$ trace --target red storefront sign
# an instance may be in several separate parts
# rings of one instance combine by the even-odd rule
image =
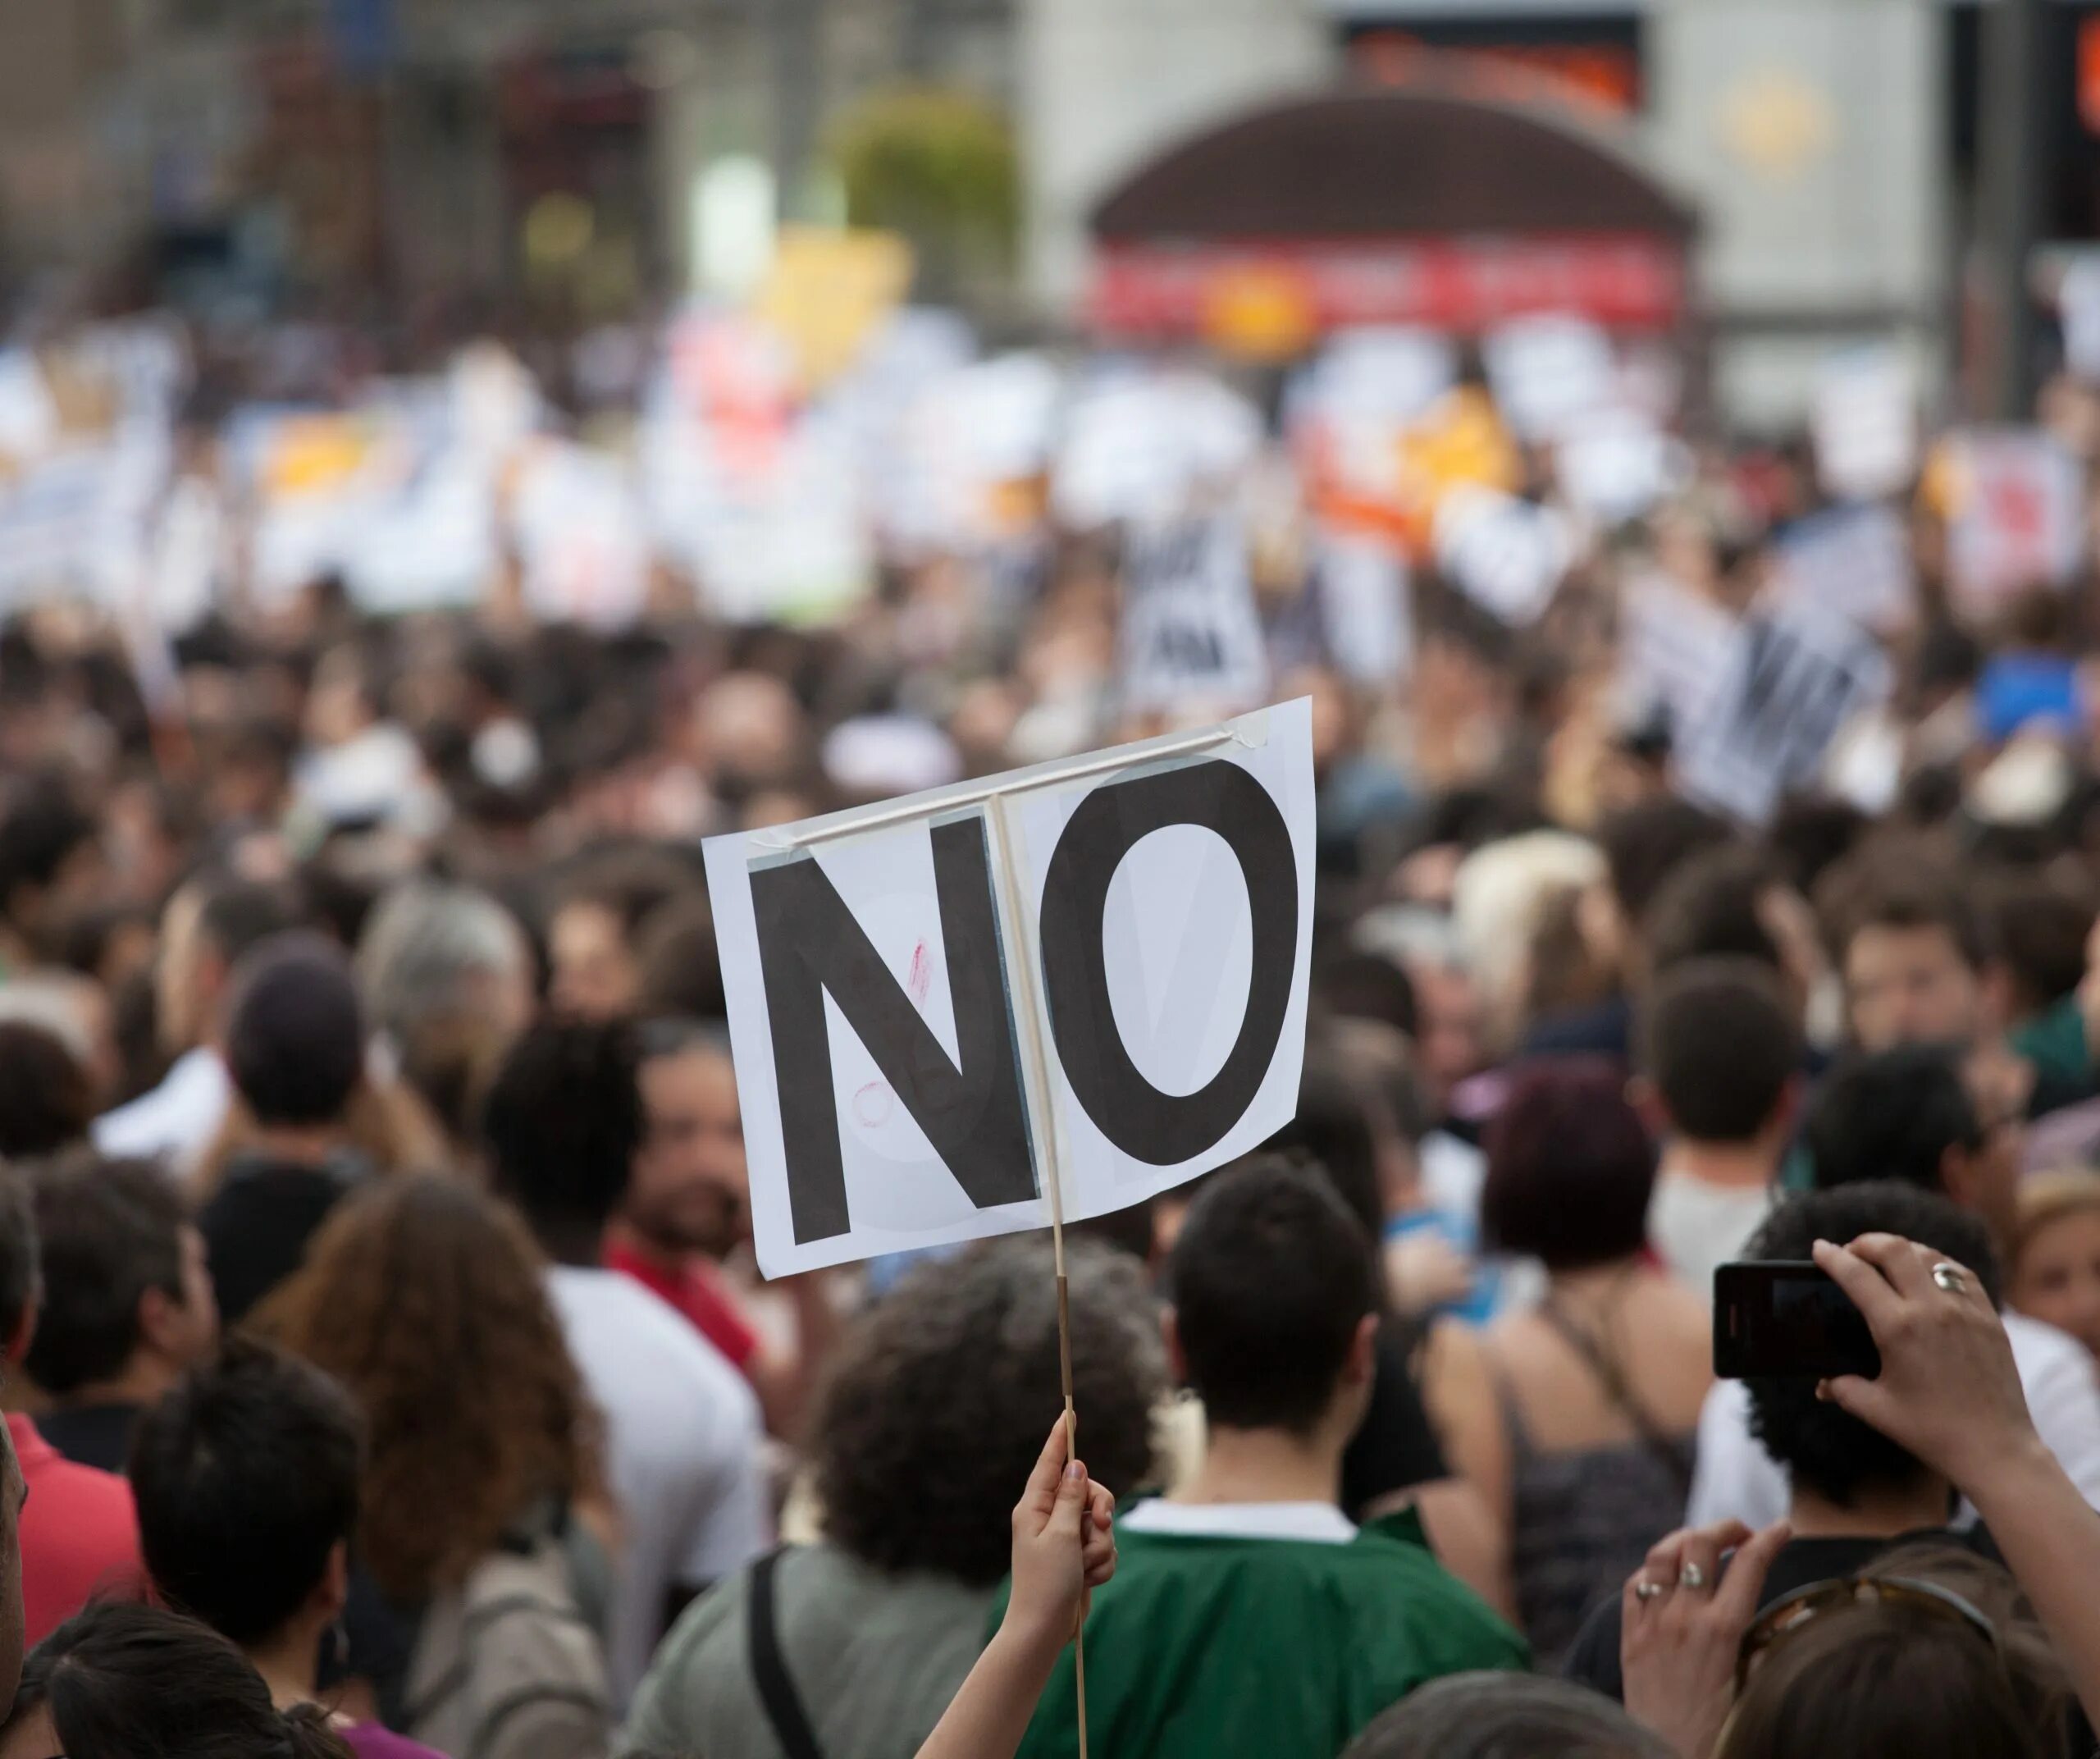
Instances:
[[[1243,299],[1255,288],[1266,306],[1295,304],[1314,331],[1368,324],[1413,324],[1470,333],[1530,313],[1570,312],[1620,330],[1659,331],[1673,327],[1684,313],[1687,266],[1682,249],[1667,240],[1638,235],[1533,235],[1519,237],[1401,237],[1329,242],[1132,242],[1098,245],[1087,305],[1089,321],[1099,333],[1131,340],[1209,336],[1218,326],[1221,304]]]

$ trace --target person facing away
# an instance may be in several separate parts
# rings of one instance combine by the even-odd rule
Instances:
[[[35,1170],[30,1176],[42,1266],[42,1300],[24,1367],[48,1403],[37,1415],[41,1437],[69,1461],[113,1473],[124,1472],[139,1414],[191,1365],[208,1355],[218,1341],[218,1317],[203,1242],[180,1198],[157,1167],[141,1161],[112,1161],[86,1153]]]
[[[604,1416],[608,1474],[624,1536],[607,1648],[616,1695],[623,1704],[640,1679],[660,1637],[687,1600],[764,1551],[772,1538],[759,1407],[751,1386],[725,1356],[654,1293],[603,1263],[607,1231],[626,1194],[645,1131],[636,1038],[631,1027],[555,1019],[532,1026],[511,1047],[486,1102],[483,1126],[496,1188],[520,1209],[549,1261],[545,1282],[587,1395]]]
[[[299,1267],[308,1241],[329,1212],[366,1175],[365,1163],[351,1149],[347,1113],[363,1076],[367,1041],[363,1012],[347,962],[338,948],[317,934],[299,932],[268,939],[251,951],[234,974],[224,1038],[224,1057],[235,1091],[253,1118],[253,1136],[228,1163],[198,1215],[221,1314],[228,1326],[235,1325]]]
[[[1801,1085],[1802,1035],[1775,975],[1755,960],[1737,958],[1690,961],[1659,980],[1642,1011],[1637,1104],[1664,1146],[1647,1222],[1649,1237],[1666,1265],[1696,1295],[1710,1294],[1715,1268],[1733,1259],[1769,1212],[1782,1162],[1792,1135]]]
[[[1507,1314],[1477,1337],[1449,1327],[1434,1336],[1425,1384],[1454,1466],[1480,1488],[1509,1531],[1511,1593],[1534,1650],[1547,1662],[1564,1654],[1592,1598],[1621,1582],[1654,1542],[1678,1523],[1692,1471],[1694,1427],[1711,1377],[1708,1303],[1655,1263],[1644,1250],[1655,1154],[1615,1066],[1595,1059],[1543,1060],[1522,1072],[1490,1131],[1482,1223],[1491,1244],[1539,1259],[1547,1270],[1547,1291],[1534,1309]]]
[[[994,1597],[1013,1551],[1012,1492],[1043,1449],[1043,1430],[1060,1408],[1057,1294],[1049,1244],[1039,1237],[993,1240],[915,1267],[844,1336],[815,1411],[807,1450],[820,1536],[737,1573],[687,1610],[662,1646],[636,1698],[625,1733],[628,1752],[740,1755],[740,1759],[800,1759],[779,1719],[806,1720],[821,1759],[913,1759],[985,1647]],[[1126,1492],[1153,1481],[1156,1415],[1167,1390],[1163,1348],[1140,1270],[1130,1258],[1095,1241],[1071,1240],[1067,1257],[1071,1363],[1086,1467],[1096,1483]]]
[[[1777,1551],[1764,1585],[1761,1604],[1769,1604],[1803,1587],[1863,1571],[1892,1547],[1928,1537],[1976,1546],[1980,1536],[1949,1528],[1956,1497],[1947,1481],[1857,1417],[1817,1396],[1817,1381],[1805,1377],[1762,1377],[1742,1382],[1755,1441],[1790,1488],[1780,1515],[1791,1524],[1792,1537]],[[1796,1195],[1778,1208],[1746,1250],[1755,1261],[1806,1261],[1817,1240],[1849,1241],[1867,1233],[1889,1233],[1923,1244],[1973,1270],[1994,1301],[1998,1295],[1997,1262],[1983,1226],[1943,1198],[1896,1181],[1879,1181]],[[1594,1609],[1567,1660],[1567,1675],[1615,1698],[1623,1697],[1621,1598],[1614,1594]]]
[[[1546,1676],[1481,1672],[1453,1676],[1429,1684],[1381,1716],[1350,1744],[1342,1759],[1677,1759],[1672,1746],[1604,1697],[1577,1684]]]
[[[20,1567],[11,1602],[0,1597],[0,1661],[4,1661],[8,1617],[19,1605],[21,1638],[33,1646],[98,1594],[135,1594],[141,1576],[136,1519],[131,1491],[121,1477],[66,1460],[43,1438],[31,1416],[10,1410],[0,1496],[7,1504],[5,1519],[14,1523]],[[0,1352],[10,1373],[19,1372],[34,1340],[40,1289],[39,1253],[30,1194],[25,1177],[14,1170],[0,1168]],[[0,1579],[0,1597],[11,1593],[7,1581]]]
[[[262,1677],[226,1639],[192,1619],[149,1605],[110,1601],[93,1605],[53,1632],[29,1657],[0,1733],[0,1759],[352,1759],[351,1751],[330,1725],[326,1712],[311,1703],[280,1710]]]
[[[1944,1196],[1980,1222],[1996,1252],[2016,1231],[2020,1178],[2017,1117],[1982,1117],[1955,1049],[1906,1044],[1842,1063],[1824,1081],[1808,1115],[1803,1140],[1819,1189],[1892,1178]],[[2091,1355],[2066,1333],[2016,1311],[2002,1316],[2028,1404],[2041,1438],[2089,1502],[2100,1507],[2100,1391]],[[1740,1382],[1715,1385],[1700,1419],[1698,1464],[1687,1520],[1695,1526],[1732,1518],[1762,1528],[1785,1512],[1786,1478],[1751,1433],[1748,1394]]]
[[[508,1208],[460,1181],[413,1175],[369,1185],[328,1218],[304,1264],[262,1315],[270,1340],[336,1380],[356,1401],[368,1433],[360,1486],[355,1575],[349,1586],[345,1674],[365,1685],[386,1724],[442,1750],[536,1757],[543,1749],[518,1745],[550,1725],[566,1759],[602,1753],[610,1723],[605,1663],[596,1634],[611,1521],[602,1504],[594,1417],[544,1286],[531,1236]]]
[[[1181,1759],[1231,1755],[1333,1755],[1381,1711],[1429,1679],[1469,1669],[1525,1666],[1522,1640],[1435,1560],[1411,1515],[1358,1528],[1338,1507],[1342,1454],[1369,1404],[1381,1302],[1373,1241],[1318,1172],[1266,1154],[1241,1163],[1209,1181],[1192,1204],[1171,1253],[1163,1328],[1171,1365],[1204,1402],[1208,1428],[1201,1465],[1171,1498],[1142,1500],[1116,1520],[1117,1574],[1095,1597],[1087,1625],[1089,1730],[1097,1751]],[[1024,1759],[1069,1754],[1076,1744],[1074,1662],[1068,1652],[1052,1674],[1020,1750]]]
[[[277,1709],[286,1713],[323,1702],[317,1684],[323,1643],[345,1611],[360,1487],[362,1422],[347,1393],[315,1368],[248,1339],[234,1339],[220,1356],[177,1380],[140,1421],[130,1466],[143,1550],[154,1592],[164,1604],[202,1621],[238,1647],[261,1675]],[[337,1717],[335,1727],[358,1759],[433,1759],[431,1751],[372,1723],[350,1724]]]

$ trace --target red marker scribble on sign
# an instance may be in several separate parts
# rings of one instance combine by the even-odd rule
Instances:
[[[893,1108],[894,1096],[889,1085],[878,1080],[866,1084],[856,1091],[853,1098],[852,1108],[856,1121],[865,1128],[877,1128],[887,1121]]]
[[[909,966],[906,986],[915,1003],[924,1004],[929,991],[932,978],[932,964],[929,951],[924,941],[916,943]]]

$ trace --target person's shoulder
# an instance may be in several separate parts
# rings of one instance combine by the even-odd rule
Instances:
[[[2002,1317],[2022,1381],[2029,1382],[2042,1376],[2070,1375],[2090,1384],[2096,1379],[2093,1358],[2084,1346],[2060,1328],[2007,1308]]]
[[[581,1369],[600,1392],[610,1386],[632,1387],[654,1406],[668,1409],[678,1402],[668,1396],[674,1387],[701,1395],[710,1408],[750,1406],[756,1422],[756,1400],[744,1377],[721,1352],[669,1304],[632,1278],[615,1271],[557,1268],[550,1272],[550,1289]]]

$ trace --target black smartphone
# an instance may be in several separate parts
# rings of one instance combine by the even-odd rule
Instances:
[[[1714,1372],[1719,1378],[1879,1376],[1881,1361],[1865,1318],[1840,1286],[1813,1262],[1734,1262],[1719,1266],[1714,1273],[1713,1341]]]

